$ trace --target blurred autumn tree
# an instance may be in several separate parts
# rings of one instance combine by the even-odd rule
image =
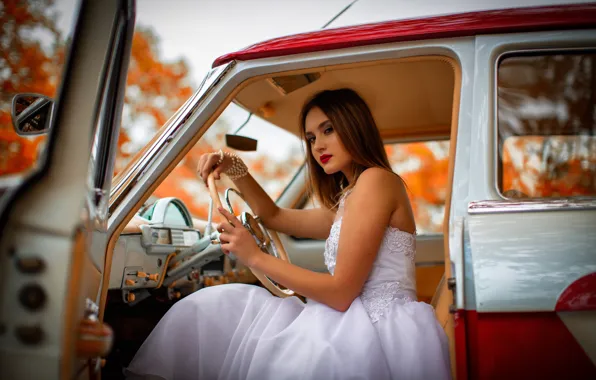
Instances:
[[[196,173],[196,169],[201,155],[207,153],[216,152],[220,149],[228,150],[225,143],[225,134],[233,132],[238,126],[229,124],[226,113],[233,109],[240,109],[234,104],[230,104],[224,112],[206,132],[199,141],[187,154],[155,191],[151,200],[158,198],[175,196],[183,201],[193,216],[206,220],[208,216],[209,194],[206,187]],[[251,174],[270,196],[274,199],[278,197],[288,184],[304,161],[300,138],[284,131],[279,131],[277,127],[267,123],[259,124],[259,130],[263,135],[273,132],[282,133],[283,137],[278,141],[284,152],[283,158],[272,156],[272,148],[260,143],[257,152],[235,152],[241,157],[248,167]],[[237,213],[248,210],[238,197],[231,196],[232,205]],[[222,191],[227,188],[235,186],[224,174],[218,184],[218,188]],[[216,222],[222,221],[219,213],[214,213],[213,217]]]
[[[0,59],[0,77],[2,89],[0,100],[0,175],[25,172],[33,166],[37,158],[38,147],[44,137],[22,138],[14,133],[10,116],[10,105],[13,94],[21,92],[31,92],[55,97],[65,56],[66,46],[65,38],[57,27],[53,0],[37,0],[33,1],[5,0],[0,5],[0,20],[3,30],[0,40],[2,55]],[[128,73],[121,131],[118,144],[119,149],[114,172],[119,172],[193,92],[188,67],[183,59],[167,63],[159,53],[159,38],[151,29],[137,25],[134,36]],[[420,233],[441,232],[442,218],[446,193],[448,142],[395,144],[387,146],[388,154],[396,172],[400,173],[407,182]],[[221,116],[157,189],[151,199],[172,196],[179,197],[187,206],[195,217],[207,218],[208,192],[195,173],[200,155],[225,147],[224,135],[237,127],[228,123],[226,117]],[[255,153],[239,153],[257,180],[273,198],[278,197],[304,160],[299,139],[289,140],[284,159],[272,158],[265,149]],[[234,186],[224,178],[221,188]]]
[[[54,0],[37,0],[33,1],[5,0],[0,6],[0,20],[4,29],[0,39],[2,54],[0,61],[0,77],[2,88],[0,103],[0,174],[25,173],[36,163],[39,143],[46,137],[23,138],[17,135],[13,130],[10,112],[11,99],[16,93],[29,92],[42,94],[54,98],[58,87],[67,44],[57,25],[58,16],[54,11]],[[181,105],[191,96],[193,88],[187,63],[182,59],[167,63],[160,54],[158,36],[149,28],[137,25],[134,34],[126,88],[121,130],[118,143],[119,148],[115,165],[115,173],[119,172]],[[203,153],[216,151],[224,145],[224,137],[234,126],[229,125],[224,117],[220,117],[215,124],[196,145],[155,192],[154,197],[175,196],[183,200],[191,209],[194,215],[206,217],[206,188],[198,185],[195,171],[199,158]],[[280,193],[286,183],[280,178],[293,174],[301,162],[299,154],[290,154],[286,160],[272,162],[263,154],[252,153],[244,156],[254,175],[273,196]],[[225,186],[230,186],[230,182],[224,182]]]
[[[499,66],[498,85],[498,116],[499,150],[501,160],[500,189],[510,197],[548,197],[591,196],[596,194],[596,93],[596,54],[575,53],[511,57],[504,60]]]
[[[0,82],[2,90],[0,98],[0,161],[0,175],[26,173],[36,163],[39,143],[46,137],[20,137],[13,130],[10,111],[12,97],[17,93],[29,92],[42,94],[54,98],[59,84],[60,76],[65,59],[66,43],[57,25],[57,15],[54,10],[54,0],[21,1],[17,0],[4,0],[0,6],[0,22],[3,32],[0,36],[1,55],[0,60]],[[179,108],[192,92],[187,64],[181,59],[174,62],[164,62],[158,51],[158,38],[149,28],[137,27],[134,34],[130,64],[128,74],[122,125],[119,141],[119,150],[115,166],[116,172],[124,166],[132,155],[144,145],[175,110]]]
[[[37,158],[38,146],[44,137],[22,138],[13,131],[10,110],[12,97],[19,92],[29,92],[42,94],[51,97],[55,96],[58,83],[58,73],[64,61],[64,47],[61,34],[56,25],[56,15],[51,11],[53,0],[22,1],[16,0],[4,0],[0,5],[0,23],[2,30],[0,37],[0,165],[0,175],[23,173],[33,166]],[[51,41],[44,46],[41,41]]]
[[[447,186],[448,182],[449,141],[429,141],[427,142],[415,142],[387,144],[385,148],[390,163],[394,172],[399,174],[407,185],[407,191],[414,214],[418,234],[443,234],[443,220],[445,209],[445,204],[448,190]],[[316,200],[310,199],[305,208],[318,207]]]
[[[123,114],[122,127],[118,144],[120,149],[115,168],[115,173],[119,172],[128,161],[131,155],[141,149],[167,120],[190,96],[192,92],[188,66],[183,59],[173,62],[165,62],[160,56],[158,48],[159,39],[151,29],[145,27],[137,26],[133,39],[131,57],[128,71],[127,84]]]
[[[386,146],[388,157],[394,171],[400,175],[406,183],[410,200],[416,221],[418,234],[441,234],[447,194],[449,150],[449,141],[431,141],[427,142],[399,143]]]

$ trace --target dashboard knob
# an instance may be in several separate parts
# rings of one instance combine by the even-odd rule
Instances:
[[[44,289],[40,285],[36,284],[28,284],[23,287],[19,293],[19,299],[22,305],[30,311],[34,311],[39,309],[43,307],[46,301],[46,295]]]
[[[16,261],[16,265],[18,270],[23,273],[30,274],[35,274],[40,273],[44,270],[45,266],[44,262],[41,258],[33,257],[23,257],[25,258],[20,258]]]
[[[154,273],[156,274],[152,274],[148,275],[148,279],[151,281],[156,281],[156,283],[159,279],[159,273]]]
[[[147,273],[146,272],[138,271],[137,273],[137,277],[141,278],[145,278],[147,277]]]
[[[109,326],[98,321],[86,320],[82,320],[79,329],[79,336],[77,342],[77,352],[78,356],[83,358],[102,357],[107,355],[111,348],[113,340],[113,331]]]
[[[37,325],[33,326],[20,326],[15,329],[15,333],[17,337],[22,343],[30,345],[38,344],[42,341],[44,337],[44,333],[40,326]]]
[[[135,283],[135,281],[131,279],[127,279],[126,281],[125,279],[125,284],[128,286],[133,286]]]
[[[136,298],[136,297],[134,293],[128,293],[127,296],[127,301],[130,302],[134,302]]]

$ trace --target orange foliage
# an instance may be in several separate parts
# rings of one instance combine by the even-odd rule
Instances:
[[[503,146],[502,171],[502,187],[504,192],[509,192],[518,197],[554,197],[587,196],[596,194],[596,183],[593,169],[596,165],[596,156],[591,148],[583,149],[577,144],[578,138],[574,136],[515,136],[507,138]],[[545,144],[564,146],[569,146],[569,150],[543,149]],[[591,141],[592,145],[596,147],[596,142]]]
[[[434,143],[435,149],[440,149],[447,151],[449,142],[435,142],[427,143],[421,142],[419,143],[408,143],[389,145],[385,147],[392,165],[397,168],[396,172],[403,178],[406,183],[419,233],[441,233],[442,223],[442,217],[447,191],[448,163],[448,154],[439,155],[431,149]],[[414,167],[401,167],[409,162]]]
[[[26,2],[17,0],[4,0],[0,12],[0,24],[3,30],[0,65],[0,90],[0,150],[5,153],[0,161],[0,175],[24,173],[31,169],[37,160],[39,143],[46,137],[23,138],[17,135],[13,129],[10,110],[12,98],[17,93],[37,93],[54,98],[65,58],[65,44],[52,16],[53,0],[39,0]],[[140,143],[133,141],[129,135],[129,128],[144,116],[148,117],[154,122],[147,129],[146,133],[150,135],[162,125],[184,102],[193,93],[188,78],[188,68],[183,60],[170,63],[163,62],[158,53],[158,38],[148,29],[137,27],[133,40],[125,100],[126,111],[118,143],[119,150],[116,160],[115,168],[116,172],[124,166],[131,155],[140,149],[145,140]],[[42,45],[42,40],[50,43]]]
[[[27,173],[34,165],[37,160],[39,144],[46,138],[40,136],[32,137],[20,137],[13,130],[10,110],[12,98],[16,93],[23,92],[37,93],[53,97],[56,91],[58,70],[64,61],[63,46],[59,43],[60,35],[51,16],[46,10],[54,4],[52,0],[39,0],[35,2],[27,2],[15,0],[3,0],[3,6],[0,10],[0,23],[3,33],[0,48],[1,53],[0,62],[0,127],[0,175]],[[33,30],[38,35],[50,38],[53,42],[51,49],[57,54],[47,54],[40,41],[35,40],[31,35]]]
[[[38,147],[45,137],[21,138],[13,130],[10,115],[10,103],[12,95],[19,92],[32,92],[54,97],[65,55],[64,43],[48,12],[53,6],[53,0],[39,0],[35,2],[24,2],[17,0],[4,0],[0,16],[0,21],[7,36],[3,38],[2,52],[12,52],[2,56],[0,70],[10,74],[0,77],[2,93],[0,100],[0,148],[6,152],[0,162],[0,175],[27,171],[36,163]],[[149,28],[137,27],[134,34],[125,97],[125,107],[118,144],[119,151],[116,159],[115,172],[121,170],[127,162],[145,143],[146,139],[138,139],[138,133],[131,134],[132,128],[140,124],[147,128],[143,132],[150,137],[192,94],[188,68],[184,60],[165,63],[158,50],[159,39]],[[392,163],[413,160],[417,162],[416,170],[398,170],[407,183],[418,223],[424,230],[441,228],[433,224],[429,207],[440,207],[445,201],[447,178],[447,157],[438,159],[426,143],[387,145],[386,150],[391,159]],[[208,192],[195,172],[200,156],[224,146],[224,136],[232,128],[221,118],[216,125],[193,147],[184,159],[155,191],[154,196],[159,198],[174,196],[180,199],[187,205],[194,217],[207,219]],[[257,181],[267,188],[275,199],[302,162],[303,157],[291,154],[281,162],[274,162],[262,154],[250,154],[243,157]],[[38,28],[51,36],[51,47],[42,47],[41,42],[23,37],[23,32]],[[220,184],[221,189],[234,185],[225,178]],[[234,205],[237,210],[241,202],[234,199]]]
[[[159,38],[149,29],[137,26],[134,34],[127,80],[127,87],[125,97],[126,116],[123,121],[119,142],[120,150],[117,157],[115,168],[115,173],[119,172],[126,164],[132,155],[141,148],[145,141],[137,142],[130,139],[129,130],[143,117],[143,125],[148,128],[143,132],[148,136],[152,136],[192,94],[188,68],[184,60],[180,60],[169,63],[163,61],[159,54],[158,47]]]

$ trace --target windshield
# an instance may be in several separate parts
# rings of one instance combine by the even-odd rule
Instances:
[[[257,150],[253,152],[234,151],[226,146],[225,135],[234,133],[246,120],[248,115],[246,111],[232,102],[214,123],[154,192],[147,203],[152,203],[161,198],[168,197],[175,197],[183,201],[194,218],[204,220],[208,219],[209,193],[201,178],[195,173],[200,157],[206,153],[216,152],[220,149],[236,153],[247,165],[251,174],[273,200],[278,198],[304,162],[304,151],[300,138],[256,116],[252,116],[246,126],[240,130],[239,135],[249,137],[257,140]],[[221,194],[225,188],[234,187],[233,182],[223,175],[222,180],[217,183]],[[247,211],[238,197],[231,197],[232,203],[236,212]],[[217,221],[218,214],[216,212],[213,219]]]

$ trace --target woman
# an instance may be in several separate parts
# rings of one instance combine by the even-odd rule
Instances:
[[[231,252],[246,265],[264,273],[272,279],[306,297],[306,305],[295,297],[282,299],[257,286],[234,284],[205,288],[177,303],[164,317],[142,346],[128,369],[131,374],[149,374],[166,379],[442,379],[450,377],[448,343],[443,330],[436,320],[431,306],[415,300],[415,223],[404,183],[391,169],[375,122],[365,102],[352,89],[322,91],[305,105],[301,114],[301,131],[307,147],[307,157],[312,189],[324,207],[308,210],[279,209],[248,172],[242,161],[233,154],[214,153],[201,156],[198,170],[204,181],[213,170],[217,178],[226,172],[268,228],[291,235],[319,239],[327,238],[324,258],[330,273],[315,273],[261,252],[248,232],[225,210],[219,209],[228,221],[218,225],[223,252]]]

